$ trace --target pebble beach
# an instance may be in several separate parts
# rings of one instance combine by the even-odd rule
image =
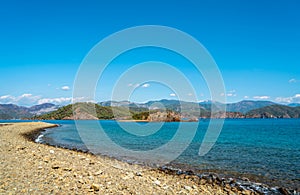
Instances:
[[[227,185],[222,185],[191,175],[179,175],[169,174],[163,171],[138,165],[130,164],[110,158],[101,156],[97,156],[87,153],[60,148],[37,143],[33,142],[33,136],[43,129],[47,128],[56,127],[56,125],[42,122],[28,122],[24,123],[0,124],[0,194],[104,194],[257,194],[249,190],[243,190]]]

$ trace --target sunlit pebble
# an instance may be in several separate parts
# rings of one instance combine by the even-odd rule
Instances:
[[[54,150],[50,150],[50,153],[53,154],[54,154]]]
[[[159,185],[162,183],[158,180],[157,180],[153,182],[155,183],[153,184]]]

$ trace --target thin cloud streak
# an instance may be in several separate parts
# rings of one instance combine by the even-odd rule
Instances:
[[[62,89],[60,90],[66,91],[70,90],[70,87],[68,86],[64,86],[60,88]]]
[[[263,96],[254,96],[253,98],[257,100],[266,100],[270,99],[270,96],[265,96],[267,95]]]
[[[276,102],[281,103],[289,103],[287,104],[292,103],[300,103],[300,94],[295,94],[294,96],[290,97],[277,97],[275,100]]]

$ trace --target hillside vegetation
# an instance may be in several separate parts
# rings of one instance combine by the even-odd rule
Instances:
[[[101,106],[97,104],[93,103],[75,103],[77,104],[72,104],[62,107],[55,111],[42,115],[33,117],[34,119],[51,120],[70,120],[85,119],[89,120],[96,119],[131,119],[135,113],[136,112],[124,107],[119,107]]]
[[[250,118],[300,118],[300,107],[292,107],[281,105],[270,105],[272,106],[268,106],[261,108],[252,110],[247,113],[246,116]]]
[[[15,119],[28,118],[34,116],[34,115],[38,115],[50,112],[55,110],[59,107],[55,105],[48,103],[43,103],[45,104],[41,104],[29,107],[20,106],[13,104],[0,104],[0,119],[6,119],[4,120]]]
[[[160,121],[196,121],[200,118],[300,118],[300,107],[295,105],[291,106],[282,105],[267,101],[244,101],[228,104],[224,104],[217,102],[208,101],[199,103],[187,102],[175,100],[159,100],[157,101],[150,101],[146,103],[134,103],[127,101],[123,101],[119,102],[115,101],[102,102],[97,104],[93,103],[78,103],[60,107],[56,105],[47,103],[30,107],[26,107],[9,104],[0,104],[0,119],[29,119],[62,120],[78,120],[82,119],[93,120],[102,119],[125,120],[137,120]],[[226,112],[222,111],[225,106],[227,107]],[[214,112],[210,111],[213,107]]]
[[[91,120],[104,119],[127,120],[137,120],[160,121],[179,121],[183,120],[188,121],[196,121],[200,118],[300,118],[300,107],[292,107],[281,105],[274,104],[274,105],[262,107],[262,108],[252,110],[244,114],[240,112],[216,112],[211,114],[211,112],[198,107],[199,111],[198,111],[189,104],[190,110],[186,109],[185,108],[182,112],[178,112],[178,106],[174,105],[173,106],[167,105],[168,109],[166,110],[160,109],[150,110],[146,108],[138,107],[127,107],[121,106],[117,107],[111,106],[103,106],[93,103],[77,103],[62,107],[57,110],[53,112],[38,116],[34,117],[34,119],[59,120],[77,120],[82,119]]]

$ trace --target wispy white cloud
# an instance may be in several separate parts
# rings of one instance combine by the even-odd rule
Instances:
[[[250,97],[248,96],[244,96],[244,99],[248,99]]]
[[[37,103],[37,104],[50,103],[61,105],[63,105],[71,103],[72,99],[73,98],[67,97],[61,97],[57,98],[43,98],[38,100]]]
[[[35,96],[31,94],[27,93],[19,96],[5,95],[0,97],[0,103],[5,104],[11,104],[26,105],[30,105],[36,103],[40,98],[40,96]]]
[[[150,84],[148,83],[142,84],[142,85],[138,83],[130,83],[126,86],[135,88],[139,87],[146,88],[150,87]]]
[[[23,94],[23,96],[22,94],[20,98],[26,98],[35,97],[31,94]]]
[[[150,87],[150,84],[148,83],[141,84],[137,83],[130,83],[126,86],[130,87],[137,88],[137,87],[146,88]]]
[[[51,103],[61,105],[70,104],[72,101],[72,97],[64,97],[48,98],[44,98],[40,96],[36,95],[32,95],[32,94],[27,93],[19,96],[6,95],[0,96],[0,104],[14,104],[22,106],[30,106],[38,104],[49,103]],[[89,101],[85,98],[77,98],[76,101]]]
[[[230,97],[235,97],[237,95],[233,93],[227,93],[227,96]]]
[[[170,96],[172,97],[176,97],[176,94],[175,93],[171,93]]]
[[[265,100],[270,99],[270,96],[255,96],[252,98],[259,100]]]
[[[236,94],[236,90],[231,90],[227,92],[226,91],[226,96],[229,97],[236,97],[237,95]],[[221,93],[220,96],[225,96],[225,93]]]
[[[58,97],[56,98],[43,98],[39,99],[37,103],[40,104],[47,103],[51,103],[60,105],[64,105],[72,103],[81,102],[91,102],[95,103],[95,100],[92,99],[87,97],[79,97],[75,98],[69,97]]]
[[[292,83],[297,83],[299,81],[294,78],[291,79],[287,82]]]
[[[72,103],[81,102],[91,102],[95,103],[96,102],[93,98],[87,97],[77,97],[75,98],[71,98]]]
[[[140,86],[140,84],[138,83],[130,83],[126,86],[135,88]]]
[[[67,91],[70,90],[70,87],[68,86],[63,86],[62,85],[61,90]]]
[[[146,83],[141,86],[142,88],[146,88],[150,87],[150,84],[148,83]]]
[[[0,96],[0,100],[3,100],[12,98],[14,96],[8,95],[2,95],[4,96]]]
[[[277,97],[275,100],[276,102],[281,103],[300,103],[300,94],[295,94],[294,96],[290,97]]]

